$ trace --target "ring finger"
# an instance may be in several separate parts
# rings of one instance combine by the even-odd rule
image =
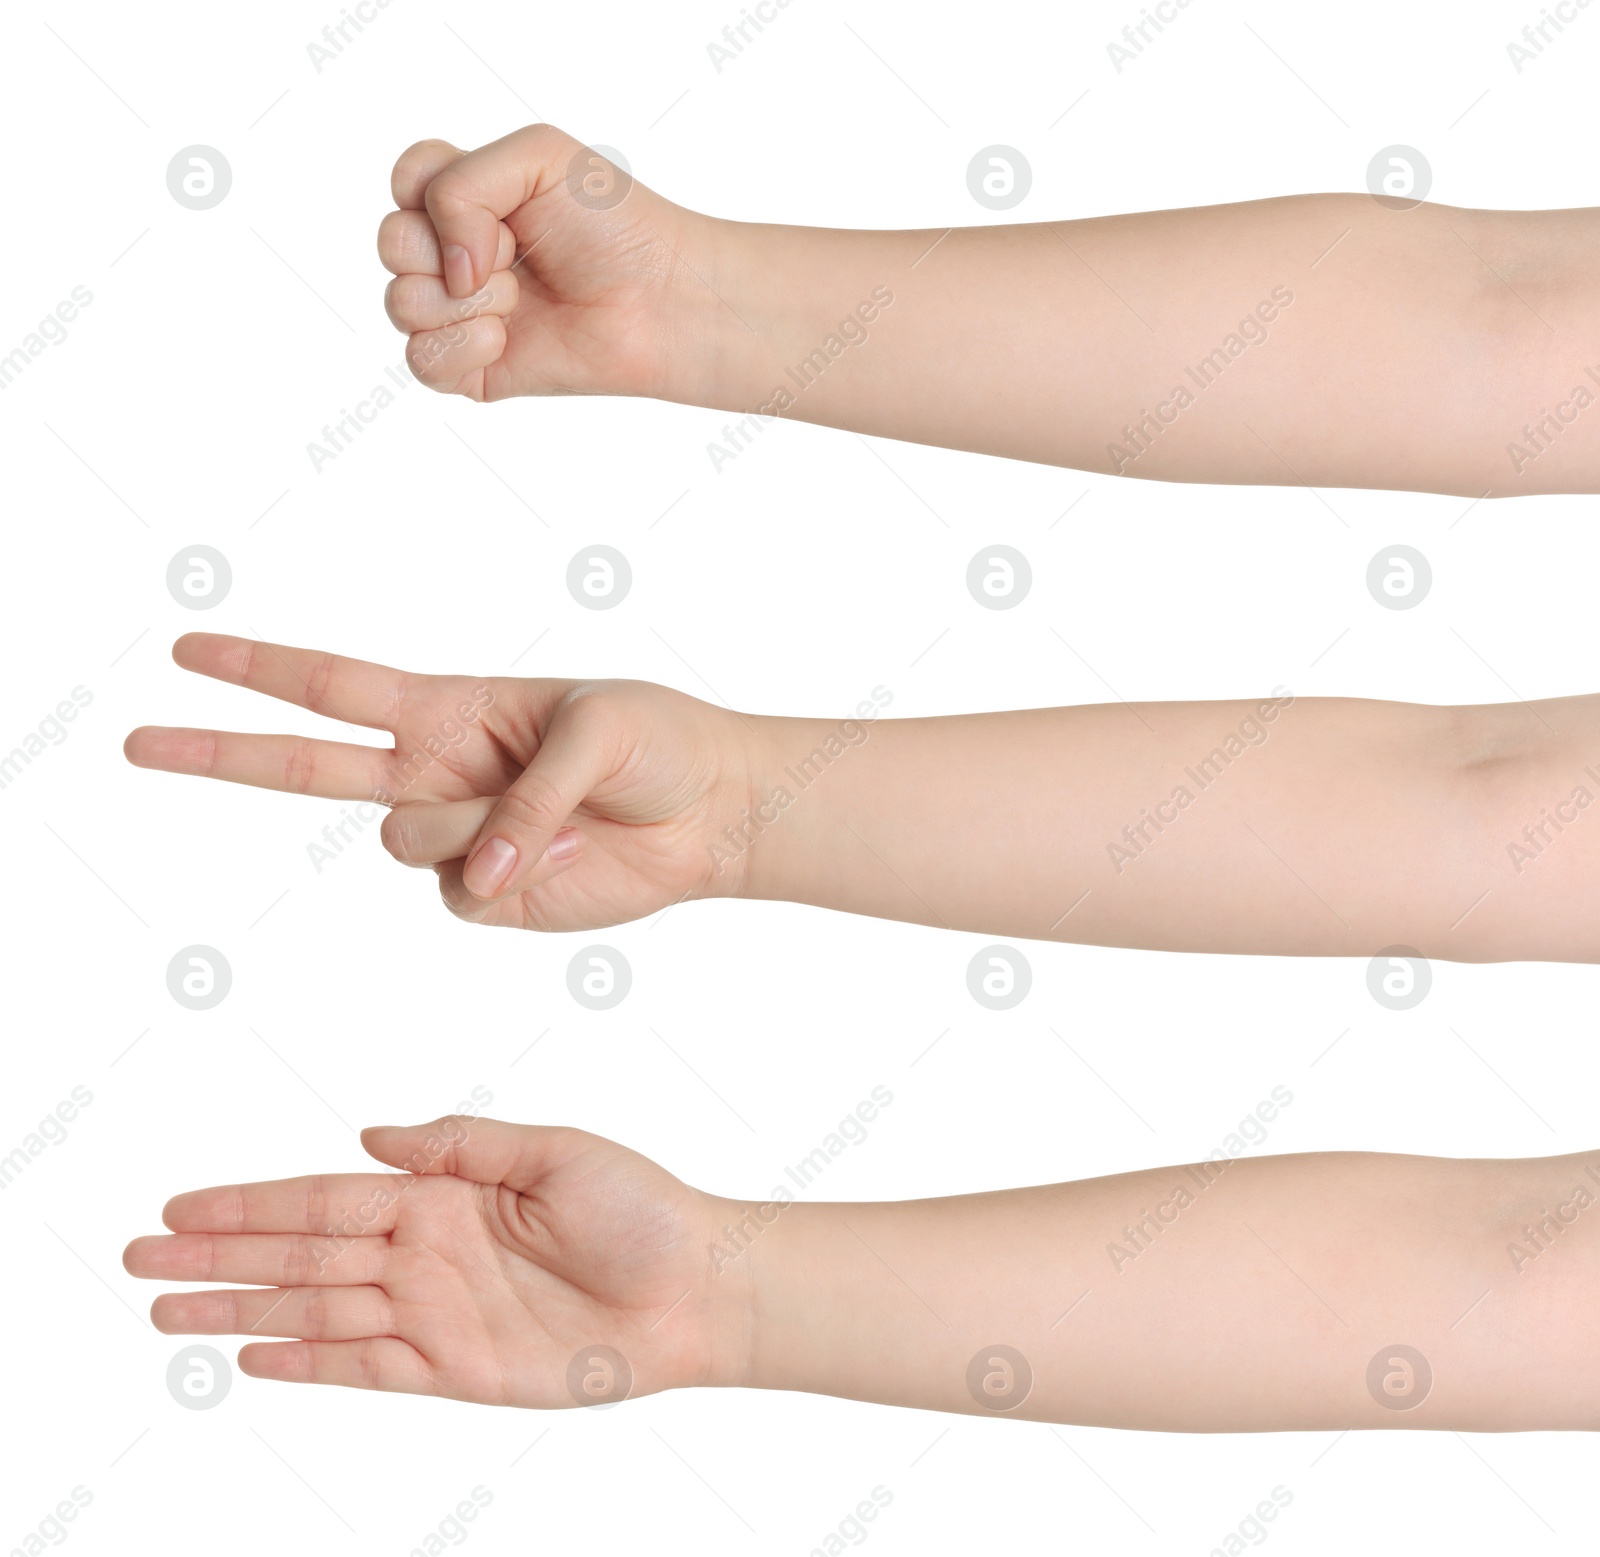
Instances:
[[[453,802],[407,802],[395,807],[384,819],[381,829],[381,842],[394,859],[406,865],[424,867],[464,858],[498,803],[498,796]]]
[[[484,288],[467,298],[451,298],[441,278],[433,275],[409,274],[396,276],[385,291],[385,308],[391,322],[398,329],[407,333],[440,329],[483,315],[505,317],[516,308],[519,292],[516,275],[507,269],[493,273]]]
[[[311,1340],[346,1340],[393,1334],[393,1317],[388,1297],[376,1286],[353,1287],[306,1287],[165,1293],[156,1298],[151,1309],[152,1324],[162,1333],[197,1334],[235,1334]]]

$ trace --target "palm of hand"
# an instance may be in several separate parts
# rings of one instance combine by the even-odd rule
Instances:
[[[577,1132],[550,1168],[522,1188],[479,1184],[446,1174],[409,1180],[401,1191],[381,1285],[392,1307],[394,1334],[420,1353],[436,1393],[480,1403],[545,1408],[594,1403],[704,1379],[711,1367],[701,1292],[709,1269],[709,1217],[694,1192],[641,1156]],[[620,1354],[623,1363],[594,1359],[600,1346]]]
[[[175,1196],[162,1211],[167,1234],[135,1238],[124,1251],[124,1266],[137,1277],[230,1284],[233,1289],[162,1293],[152,1305],[152,1321],[161,1333],[234,1334],[250,1338],[238,1357],[241,1371],[256,1377],[448,1396],[482,1403],[551,1407],[598,1403],[682,1385],[736,1380],[748,1366],[749,1273],[712,1280],[714,1225],[732,1209],[693,1190],[637,1153],[585,1132],[455,1115],[422,1126],[369,1128],[361,1138],[371,1154],[396,1172],[322,1175],[194,1190]]]

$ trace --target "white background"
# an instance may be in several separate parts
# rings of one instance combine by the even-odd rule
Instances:
[[[706,51],[738,5],[441,6],[398,0],[318,74],[306,53],[338,5],[8,6],[4,21],[7,228],[0,355],[81,284],[94,302],[0,397],[7,553],[0,749],[10,749],[81,684],[93,703],[0,797],[9,885],[2,1155],[79,1084],[94,1102],[0,1197],[5,1257],[5,1548],[81,1483],[94,1497],[67,1537],[73,1551],[411,1551],[477,1485],[494,1500],[469,1530],[472,1550],[808,1552],[878,1483],[894,1494],[866,1543],[882,1554],[977,1547],[1206,1553],[1280,1483],[1294,1500],[1269,1531],[1274,1551],[1569,1549],[1591,1506],[1592,1446],[1580,1437],[1386,1434],[1177,1437],[950,1418],[802,1396],[693,1392],[554,1416],[235,1379],[216,1410],[179,1410],[163,1382],[178,1343],[145,1323],[154,1287],[123,1275],[118,1253],[183,1187],[363,1166],[353,1126],[433,1117],[484,1085],[499,1117],[579,1124],[636,1146],[702,1188],[759,1197],[879,1083],[895,1101],[823,1181],[829,1198],[905,1197],[1089,1176],[1202,1156],[1279,1083],[1295,1094],[1264,1147],[1518,1156],[1587,1148],[1596,1064],[1588,968],[1437,966],[1430,998],[1404,1015],[1373,1003],[1361,961],[1207,959],[1029,944],[1033,994],[1010,1013],[980,1010],[964,981],[978,938],[776,905],[695,905],[599,936],[531,937],[462,926],[368,834],[319,876],[305,850],[340,806],[131,770],[119,755],[125,731],[145,721],[320,732],[318,719],[176,671],[166,645],[192,627],[271,637],[435,671],[647,677],[754,711],[841,715],[882,682],[900,715],[1130,698],[1348,694],[1449,703],[1593,691],[1595,501],[1585,496],[1478,505],[1421,495],[1149,485],[782,425],[717,475],[705,451],[727,417],[691,409],[590,399],[477,406],[410,387],[351,450],[315,474],[305,446],[400,358],[373,244],[396,154],[425,135],[473,146],[540,117],[625,152],[637,176],[683,204],[736,218],[931,228],[984,221],[964,177],[978,147],[1021,147],[1035,178],[1017,221],[1360,187],[1373,152],[1400,141],[1428,154],[1437,200],[1490,207],[1578,206],[1593,200],[1594,11],[1518,76],[1505,51],[1537,5],[1195,3],[1119,75],[1106,53],[1136,4],[961,6],[799,0],[719,74]],[[563,588],[568,557],[596,541],[626,552],[636,583],[621,609],[584,612]],[[635,987],[612,1012],[580,1010],[565,990],[567,960],[598,938],[626,951]],[[1034,592],[1013,612],[980,610],[963,583],[974,550],[1003,541],[1032,559]],[[1380,610],[1363,585],[1368,558],[1396,542],[1429,555],[1434,592],[1413,612]],[[220,1007],[194,1014],[167,995],[168,958],[196,941],[224,950],[235,984]],[[165,590],[168,558],[199,541],[227,554],[235,583],[216,610],[187,612]],[[193,142],[221,148],[234,170],[228,199],[197,214],[168,196],[167,161]]]

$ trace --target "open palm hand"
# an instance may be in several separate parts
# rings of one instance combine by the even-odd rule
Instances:
[[[177,1196],[163,1210],[170,1235],[135,1239],[123,1255],[127,1270],[140,1277],[245,1284],[245,1289],[162,1294],[151,1309],[161,1331],[296,1338],[244,1346],[238,1357],[242,1372],[264,1378],[438,1395],[480,1403],[542,1408],[602,1403],[666,1388],[731,1381],[741,1364],[743,1290],[737,1274],[712,1275],[718,1205],[638,1154],[585,1132],[451,1116],[428,1125],[363,1131],[365,1147],[396,1174],[341,1174],[199,1190]]]

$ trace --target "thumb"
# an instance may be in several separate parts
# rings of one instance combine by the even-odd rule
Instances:
[[[559,704],[534,760],[499,801],[483,825],[466,857],[462,882],[477,899],[494,899],[521,889],[550,848],[555,834],[596,786],[608,777],[614,765],[609,726],[593,697],[581,697]],[[577,834],[568,834],[557,847],[573,853],[582,843]]]
[[[451,297],[466,298],[485,285],[495,267],[501,220],[543,191],[563,181],[571,158],[585,149],[579,142],[551,125],[531,125],[457,158],[434,177],[424,193],[425,205],[439,238],[447,291]]]
[[[407,1173],[417,1175],[452,1175],[477,1183],[523,1187],[536,1181],[563,1155],[562,1146],[583,1138],[581,1132],[560,1128],[533,1126],[456,1114],[419,1125],[370,1127],[361,1131],[362,1146],[374,1159]]]

